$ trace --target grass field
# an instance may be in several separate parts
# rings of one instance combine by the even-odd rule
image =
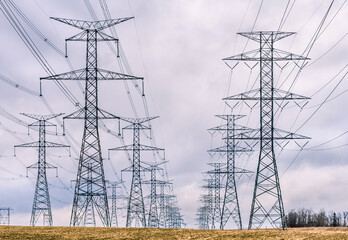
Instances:
[[[264,229],[260,230],[208,230],[186,229],[162,229],[112,228],[70,227],[38,227],[16,226],[0,226],[0,239],[14,239],[22,240],[33,239],[37,240],[44,239],[69,239],[73,240],[78,239],[145,239],[149,240],[154,239],[318,239],[322,240],[331,239],[348,239],[348,228],[310,228],[288,229],[287,231],[271,230]]]

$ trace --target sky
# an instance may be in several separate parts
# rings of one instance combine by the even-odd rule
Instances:
[[[240,1],[216,0],[145,0],[106,0],[112,18],[135,17],[115,27],[121,46],[121,56],[118,60],[114,53],[115,46],[102,43],[98,46],[98,64],[101,68],[119,72],[123,70],[127,73],[144,78],[146,100],[150,116],[160,116],[152,122],[153,138],[148,134],[142,136],[143,144],[152,144],[155,140],[157,146],[165,149],[167,178],[173,181],[173,188],[188,228],[197,228],[195,217],[203,184],[202,173],[209,169],[206,163],[224,161],[216,156],[212,159],[206,150],[222,145],[221,135],[215,134],[212,138],[207,129],[223,123],[214,115],[232,113],[222,98],[257,88],[258,66],[241,62],[232,70],[221,59],[258,48],[258,44],[236,34],[240,32],[279,30],[297,33],[276,43],[276,48],[312,58],[301,69],[293,63],[279,63],[275,70],[275,83],[277,87],[312,98],[308,102],[288,103],[277,116],[276,127],[311,137],[309,141],[290,142],[283,148],[276,148],[278,167],[285,211],[304,207],[315,210],[346,211],[348,172],[348,138],[346,102],[348,102],[347,59],[348,44],[346,26],[348,7],[343,0],[334,2],[318,35],[315,35],[332,1],[258,0]],[[12,207],[11,225],[29,225],[36,175],[34,169],[27,172],[26,167],[37,162],[36,149],[18,149],[13,157],[13,146],[37,140],[38,132],[30,129],[30,136],[25,125],[34,121],[19,113],[50,114],[49,106],[57,113],[71,114],[76,108],[62,93],[53,82],[42,82],[43,97],[36,96],[40,89],[40,78],[48,75],[36,60],[1,12],[0,17],[0,33],[2,37],[0,48],[0,74],[15,82],[15,86],[0,80],[0,186],[1,192],[0,207]],[[60,73],[71,71],[67,59],[74,69],[84,68],[85,61],[85,43],[68,43],[68,59],[64,58],[64,39],[80,32],[75,28],[53,21],[48,17],[57,17],[86,20],[105,19],[98,0],[65,0],[55,1],[33,0],[24,1],[12,0],[48,40],[44,41],[23,23],[27,33],[55,72]],[[54,142],[71,145],[71,157],[66,149],[48,150],[47,162],[58,167],[58,178],[54,170],[47,170],[54,225],[69,225],[73,193],[73,181],[76,177],[77,163],[82,135],[83,121],[69,120],[64,123],[67,136],[62,136],[62,118],[52,121],[58,124],[58,136],[48,134],[47,139]],[[140,91],[141,83],[126,82],[100,82],[99,89],[99,103],[101,108],[118,116],[131,117],[145,117],[146,113]],[[101,121],[101,142],[106,178],[112,182],[121,177],[121,170],[130,164],[125,154],[111,151],[109,160],[108,148],[121,146],[119,139],[108,133],[106,129],[117,132],[117,120]],[[241,177],[238,186],[243,224],[247,224],[255,175]],[[243,103],[234,108],[233,113],[247,115],[240,123],[254,128],[258,127],[259,107]],[[257,148],[254,155],[237,158],[237,165],[254,172],[257,168]],[[68,82],[64,83],[79,101],[83,102],[83,83]],[[130,188],[129,174],[122,173],[126,188]],[[144,161],[154,161],[153,155],[142,154]],[[131,133],[125,133],[124,139],[127,144],[131,143]],[[120,225],[124,224],[125,212],[121,211],[119,217]],[[20,125],[5,113],[11,114],[21,120]],[[49,46],[48,41],[58,47],[59,52]],[[317,36],[316,42],[308,47],[313,36]],[[21,91],[25,87],[34,92]]]

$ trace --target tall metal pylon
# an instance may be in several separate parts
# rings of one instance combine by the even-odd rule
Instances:
[[[200,196],[200,200],[201,206],[198,208],[197,213],[198,218],[196,220],[198,221],[198,225],[200,229],[209,229],[209,225],[211,222],[211,218],[212,212],[211,214],[212,208],[212,203],[213,199],[212,198],[212,194],[211,194],[207,193],[209,194],[204,194]]]
[[[167,228],[168,226],[167,221],[166,198],[170,195],[166,194],[165,193],[165,188],[170,186],[172,183],[173,182],[165,181],[157,181],[157,183],[156,185],[160,187],[160,192],[158,196],[159,200],[159,227],[162,228]]]
[[[221,172],[222,174],[222,168],[227,164],[223,163],[209,163],[207,164],[213,167],[213,169],[206,172],[205,172],[212,180],[213,181],[209,184],[204,186],[204,188],[209,188],[213,191],[212,200],[211,225],[211,229],[216,229],[217,225],[219,226],[221,221],[221,188],[223,187],[221,183],[222,177]]]
[[[35,142],[27,143],[15,146],[15,149],[19,147],[22,148],[38,148],[38,162],[28,167],[27,169],[33,168],[38,169],[37,178],[35,189],[30,225],[35,226],[37,222],[42,214],[43,220],[43,226],[52,226],[53,223],[52,216],[50,200],[48,186],[47,182],[46,169],[57,169],[56,167],[46,162],[46,148],[69,148],[69,146],[52,142],[46,141],[46,127],[57,126],[54,124],[47,121],[54,118],[62,115],[63,114],[42,115],[38,115],[21,113],[23,115],[33,119],[38,120],[27,127],[38,127],[39,131],[39,141]]]
[[[8,207],[1,207],[0,210],[0,225],[10,225],[10,217],[11,211],[14,210]]]
[[[160,180],[156,179],[156,172],[163,169],[158,166],[167,162],[166,161],[162,161],[162,162],[155,163],[157,162],[152,163],[146,162],[142,162],[147,165],[150,170],[150,180],[145,181],[142,183],[146,184],[150,184],[150,204],[148,216],[148,222],[147,226],[151,228],[158,228],[159,226],[159,217],[157,207],[157,201],[158,197],[157,192],[157,185],[165,181]]]
[[[158,117],[134,118],[135,119],[121,117],[121,119],[130,123],[132,123],[121,130],[133,130],[133,144],[109,149],[109,151],[132,151],[132,166],[121,171],[128,171],[132,172],[132,180],[130,193],[127,211],[126,227],[131,227],[133,221],[140,223],[142,227],[146,227],[145,209],[143,195],[141,173],[142,169],[146,171],[151,171],[147,168],[141,166],[141,156],[140,158],[141,151],[161,151],[165,150],[160,148],[144,145],[140,143],[140,130],[151,130],[151,127],[147,126],[143,124]]]
[[[112,193],[110,197],[108,198],[110,198],[112,202],[111,209],[111,214],[110,219],[111,223],[111,227],[118,227],[117,209],[117,198],[118,200],[117,189],[119,184],[124,183],[122,182],[109,182],[109,186],[107,187],[111,188]]]
[[[239,139],[260,139],[260,150],[255,182],[253,197],[248,228],[260,228],[264,223],[267,220],[273,228],[277,228],[286,229],[286,223],[285,214],[278,173],[274,149],[274,144],[275,140],[293,139],[307,139],[306,137],[274,128],[274,105],[275,101],[302,100],[309,98],[278,89],[274,89],[273,66],[274,62],[279,61],[307,60],[308,58],[280,50],[275,49],[273,45],[277,41],[294,34],[293,32],[267,31],[262,31],[258,32],[237,33],[259,43],[259,49],[251,51],[223,59],[226,61],[232,60],[245,61],[255,61],[259,62],[260,72],[260,88],[226,98],[223,100],[254,100],[259,101],[260,107],[260,130],[256,132],[247,134],[239,135]]]
[[[98,119],[119,119],[119,117],[103,110],[98,107],[98,82],[101,80],[142,80],[142,78],[109,71],[98,68],[97,45],[98,41],[107,41],[116,42],[118,47],[118,39],[104,33],[102,30],[133,18],[123,18],[98,21],[88,21],[58,18],[51,18],[57,21],[64,23],[82,30],[83,31],[65,40],[67,41],[86,41],[86,67],[82,69],[43,78],[40,80],[53,80],[57,81],[72,80],[80,80],[85,81],[85,102],[84,107],[71,114],[64,117],[64,119],[84,119],[84,129],[78,167],[70,225],[77,226],[95,225],[95,209],[103,226],[110,226],[110,219],[105,179],[98,127]]]
[[[204,222],[202,222],[204,227],[204,229],[211,229],[212,227],[212,223],[214,219],[213,217],[214,207],[214,197],[213,193],[214,185],[214,180],[211,175],[210,177],[209,174],[207,177],[202,180],[206,182],[207,183],[202,186],[202,189],[207,190],[207,193],[202,195],[200,199],[202,205],[204,210],[205,215],[203,215]]]
[[[240,154],[253,151],[252,149],[238,146],[234,137],[237,133],[241,133],[252,130],[246,127],[237,125],[235,121],[245,116],[243,115],[234,115],[215,115],[218,117],[226,121],[226,124],[212,128],[208,129],[209,132],[216,132],[225,133],[226,138],[224,146],[208,150],[209,153],[219,153],[226,156],[226,169],[215,169],[213,173],[218,174],[224,174],[226,177],[226,183],[224,189],[224,194],[222,204],[220,223],[220,229],[224,229],[225,226],[231,216],[238,229],[242,229],[242,221],[240,211],[237,187],[236,180],[236,175],[239,174],[251,173],[251,172],[241,168],[237,168],[235,164],[236,153]]]

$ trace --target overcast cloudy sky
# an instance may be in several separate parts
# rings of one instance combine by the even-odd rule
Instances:
[[[134,16],[134,19],[116,26],[123,52],[121,60],[127,60],[131,68],[126,68],[128,73],[145,77],[145,92],[150,114],[161,118],[153,120],[153,129],[157,146],[166,149],[168,178],[174,180],[174,191],[188,227],[195,227],[195,215],[203,182],[201,172],[208,169],[206,162],[212,161],[206,151],[221,144],[220,136],[215,135],[213,141],[206,129],[222,123],[214,115],[230,112],[221,98],[251,89],[258,76],[258,65],[252,70],[242,62],[232,72],[221,59],[246,51],[258,48],[257,44],[237,35],[237,32],[272,30],[292,31],[298,33],[275,44],[277,48],[299,54],[307,54],[306,49],[329,8],[331,1],[262,0],[239,1],[219,0],[116,0],[107,2],[113,18]],[[312,98],[302,110],[291,103],[284,108],[276,123],[276,127],[297,132],[312,138],[299,155],[297,143],[289,143],[278,157],[279,171],[284,203],[286,211],[302,207],[338,211],[348,210],[346,203],[348,175],[348,134],[346,102],[348,102],[347,59],[348,52],[347,27],[348,6],[344,0],[335,0],[318,37],[308,54],[311,60],[301,71],[291,91]],[[37,131],[31,131],[28,137],[26,127],[6,118],[6,112],[18,117],[25,123],[33,122],[19,113],[50,114],[44,99],[1,81],[0,86],[0,174],[0,206],[14,208],[10,224],[29,225],[36,174],[32,169],[26,178],[26,167],[37,161],[36,150],[17,149],[17,157],[13,157],[13,145],[37,140]],[[78,33],[78,29],[50,20],[49,16],[86,20],[105,19],[98,0],[65,0],[55,1],[33,0],[23,1],[13,0],[23,12],[33,23],[60,51],[64,51],[64,39]],[[68,157],[68,152],[60,149],[48,151],[48,162],[59,167],[59,179],[53,170],[48,171],[54,225],[69,225],[73,191],[70,181],[76,178],[77,160],[82,134],[83,121],[66,122],[66,129],[71,137],[49,136],[47,140],[72,145],[72,156]],[[39,92],[39,78],[47,75],[4,16],[0,14],[1,53],[0,62],[0,74],[35,92]],[[138,116],[145,116],[143,102],[135,84],[129,83],[129,95],[123,82],[102,82],[100,86],[100,107],[119,116],[135,117],[129,97],[133,100]],[[101,130],[101,142],[105,164],[106,178],[112,181],[116,180],[114,169],[120,177],[120,170],[130,164],[124,154],[111,153],[111,159],[107,160],[108,148],[120,146],[120,140]],[[36,35],[27,25],[23,24],[33,41],[56,73],[71,71],[66,59]],[[76,109],[52,82],[44,82],[42,86],[44,98],[55,113],[71,113]],[[246,225],[250,208],[254,178],[243,177],[239,184],[240,198],[243,220]],[[114,71],[120,71],[120,65],[107,44],[101,42],[98,54],[100,67]],[[278,87],[288,90],[299,69],[292,63],[275,72],[275,80]],[[85,63],[85,43],[69,43],[68,50],[69,59],[75,69],[82,68]],[[258,126],[258,107],[251,109],[245,105],[234,112],[251,115],[239,123],[254,127]],[[239,165],[255,172],[257,161],[257,153],[248,158],[243,157],[237,161]],[[79,100],[83,102],[82,85],[73,82],[65,83]],[[113,121],[102,121],[110,129],[117,132],[117,123]],[[143,155],[146,161],[152,161],[152,155]],[[124,137],[127,144],[132,139],[128,136]],[[150,140],[144,135],[144,143]]]

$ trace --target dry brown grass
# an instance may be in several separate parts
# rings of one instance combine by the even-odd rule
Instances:
[[[316,239],[320,240],[335,239],[348,239],[348,228],[307,228],[289,229],[285,231],[263,229],[261,230],[208,230],[186,229],[157,229],[117,228],[63,227],[38,227],[16,226],[0,226],[0,239],[7,239],[22,240],[33,239],[37,240],[46,239],[67,239],[71,240],[84,239],[144,239],[148,240],[155,239],[280,239]]]

